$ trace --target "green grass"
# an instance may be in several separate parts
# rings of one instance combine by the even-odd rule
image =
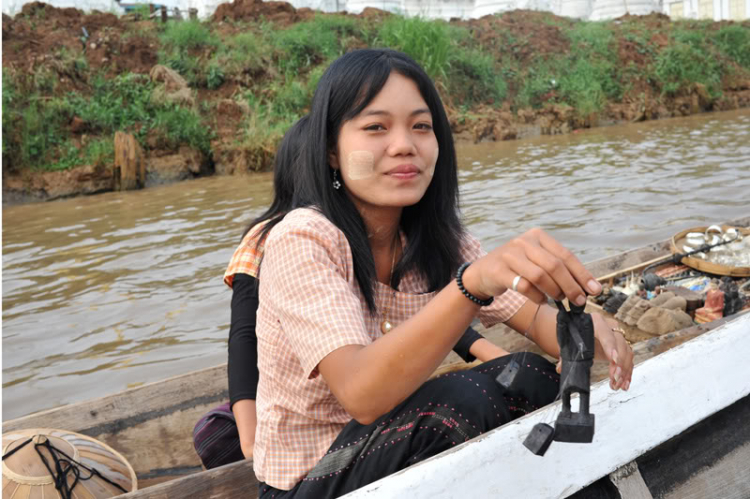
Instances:
[[[449,62],[452,48],[457,45],[454,41],[466,36],[465,30],[453,27],[443,21],[433,21],[415,17],[391,16],[383,22],[376,32],[376,37],[371,45],[390,48],[404,52],[418,62],[431,77],[445,79],[449,72]]]
[[[33,94],[28,100],[20,114],[20,160],[22,165],[32,165],[36,167],[43,167],[54,149],[66,140],[66,134],[63,127],[66,123],[64,111],[57,101],[46,101]]]
[[[309,72],[306,79],[301,79],[290,73],[281,81],[273,84],[262,94],[247,93],[245,98],[251,110],[242,124],[242,137],[238,145],[249,153],[252,167],[257,171],[271,167],[275,152],[286,131],[308,110],[312,97],[324,70],[327,65],[320,65]]]
[[[134,35],[154,42],[160,62],[178,71],[193,88],[218,89],[231,81],[252,109],[243,122],[238,146],[249,150],[254,166],[259,169],[269,166],[282,135],[308,108],[319,78],[331,61],[355,47],[388,47],[408,53],[431,75],[449,108],[460,123],[476,120],[487,115],[486,106],[509,107],[514,110],[560,104],[571,105],[580,117],[603,111],[608,103],[635,98],[630,92],[637,87],[640,93],[645,85],[666,98],[691,92],[696,84],[704,85],[713,99],[721,96],[724,76],[747,78],[750,73],[750,27],[735,23],[717,25],[709,21],[675,21],[659,31],[637,19],[618,22],[585,22],[540,15],[539,22],[557,26],[570,43],[570,52],[550,55],[544,50],[534,51],[537,41],[523,29],[499,29],[495,36],[483,37],[482,46],[469,30],[443,21],[393,15],[378,21],[338,15],[319,15],[285,28],[263,20],[230,22],[233,35],[220,38],[209,24],[196,21],[171,22],[124,33],[122,41]],[[216,100],[197,101],[198,112],[154,99],[154,86],[145,75],[102,76],[93,73],[82,50],[61,48],[49,59],[29,73],[3,69],[3,158],[11,168],[63,169],[84,164],[105,164],[112,161],[112,135],[119,130],[133,133],[145,147],[147,137],[154,137],[159,148],[189,144],[210,155],[212,132],[205,124],[213,120]],[[618,60],[618,50],[624,37],[641,57],[627,66]],[[74,115],[86,121],[88,139],[72,136],[68,127]],[[88,90],[60,96],[61,78],[68,78]],[[43,23],[46,13],[41,8],[27,22]],[[658,34],[669,42],[665,48],[653,36]]]
[[[44,169],[50,171],[57,171],[85,165],[99,166],[112,164],[114,161],[114,143],[112,137],[95,138],[80,149],[73,141],[68,140],[59,147],[59,158],[53,163],[45,165]]]
[[[462,101],[466,104],[474,104],[484,102],[499,104],[508,96],[508,86],[505,78],[498,69],[493,56],[476,49],[468,49],[460,48],[452,52],[449,62],[446,80],[451,94],[460,95]]]
[[[186,51],[208,47],[215,47],[220,43],[218,39],[205,24],[197,20],[189,20],[187,21],[172,21],[168,22],[166,28],[160,36],[160,40],[164,48],[172,50]]]
[[[3,153],[13,156],[12,166],[49,170],[59,170],[81,165],[111,162],[113,155],[113,136],[116,131],[132,132],[144,147],[146,136],[157,134],[165,146],[175,148],[182,144],[188,144],[210,155],[211,130],[203,124],[197,111],[173,105],[153,102],[151,96],[154,86],[144,75],[126,74],[109,80],[100,75],[92,79],[92,95],[85,96],[78,93],[71,93],[63,97],[46,98],[36,93],[25,95],[20,92],[16,80],[4,71],[3,76]],[[75,115],[86,123],[88,135],[94,138],[80,149],[70,140],[68,125]]]
[[[236,77],[244,73],[254,73],[261,72],[268,65],[271,49],[264,37],[251,31],[247,31],[227,39],[221,44],[212,62],[220,68],[225,75]]]
[[[567,55],[556,58],[544,59],[538,56],[529,67],[512,67],[513,76],[518,88],[514,103],[516,109],[531,107],[538,108],[548,103],[562,103],[573,107],[579,115],[586,116],[602,110],[609,100],[621,100],[623,93],[622,73],[618,66],[614,34],[607,23],[578,21],[564,31],[570,42],[570,50]]]
[[[337,15],[317,15],[312,20],[298,23],[287,29],[271,32],[269,36],[271,45],[278,51],[277,62],[278,66],[282,73],[299,74],[323,62],[336,58],[345,52],[347,45],[347,41],[352,40],[359,33],[355,19]]]
[[[715,58],[708,52],[687,43],[679,42],[663,49],[657,56],[654,71],[654,77],[661,87],[663,94],[674,95],[696,83],[705,85],[710,95],[716,98],[721,92],[721,70]]]
[[[723,27],[712,34],[711,37],[713,43],[721,53],[728,57],[744,68],[750,70],[750,27],[737,24]]]
[[[161,45],[158,56],[160,63],[166,65],[181,74],[191,86],[207,86],[207,76],[205,70],[206,62],[198,55],[203,51],[213,52],[219,47],[220,41],[210,30],[207,25],[197,20],[187,21],[170,21],[159,37]]]

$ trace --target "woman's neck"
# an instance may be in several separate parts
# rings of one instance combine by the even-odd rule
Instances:
[[[375,210],[369,209],[361,209],[360,213],[366,226],[368,237],[373,253],[384,251],[391,255],[394,245],[394,241],[398,236],[402,207]]]
[[[373,256],[378,281],[389,286],[395,262],[399,260],[401,253],[401,244],[399,244],[399,227],[402,208],[398,208],[383,208],[376,210],[364,208],[360,208],[360,212],[366,227],[369,241]]]

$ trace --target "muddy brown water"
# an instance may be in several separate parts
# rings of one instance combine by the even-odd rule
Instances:
[[[225,362],[231,292],[222,283],[223,272],[245,225],[270,202],[271,174],[244,177],[213,177],[135,192],[106,194],[54,202],[3,208],[2,311],[2,376],[3,420],[43,409],[110,394],[130,387]],[[489,249],[536,225],[546,229],[587,262],[671,236],[684,228],[717,222],[750,213],[750,110],[595,129],[563,136],[459,147],[463,211],[468,227]]]

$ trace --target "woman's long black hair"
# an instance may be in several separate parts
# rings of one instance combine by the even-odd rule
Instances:
[[[274,195],[272,203],[266,211],[257,218],[253,220],[243,233],[243,239],[251,229],[260,223],[268,221],[265,225],[256,241],[256,245],[260,245],[272,228],[283,219],[286,214],[293,208],[293,203],[295,187],[295,181],[299,168],[297,164],[300,157],[301,150],[306,138],[308,116],[303,116],[286,132],[280,144],[275,158],[273,183]]]
[[[442,103],[432,81],[416,62],[403,53],[385,49],[364,49],[351,52],[337,59],[327,70],[320,80],[313,99],[307,130],[307,138],[302,150],[293,203],[295,207],[309,206],[317,209],[344,233],[352,250],[355,275],[370,312],[375,315],[374,288],[376,284],[375,264],[364,222],[358,211],[343,189],[335,190],[332,185],[332,170],[329,164],[329,153],[335,149],[342,124],[358,115],[382,89],[393,71],[414,81],[432,114],[433,128],[439,147],[439,154],[433,178],[425,194],[417,204],[404,208],[400,222],[407,239],[405,251],[394,271],[391,284],[395,288],[406,271],[415,270],[427,281],[430,291],[438,290],[448,284],[460,264],[460,250],[464,232],[458,213],[458,184],[456,155],[450,126]]]

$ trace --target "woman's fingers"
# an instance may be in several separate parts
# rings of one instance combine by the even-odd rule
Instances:
[[[557,300],[567,297],[572,302],[584,306],[587,294],[597,294],[602,290],[600,285],[573,254],[540,229],[532,229],[521,236],[494,250],[483,264],[481,292],[489,296],[496,296],[508,289],[512,289],[515,281],[515,289],[537,303],[543,303],[546,299],[545,295]]]
[[[543,277],[539,280],[545,285],[545,290],[549,296],[556,300],[562,300],[565,296],[573,303],[580,305],[585,305],[586,301],[586,295],[583,289],[579,285],[564,261],[544,248],[536,245],[528,244],[526,248],[526,254],[530,261],[534,263],[541,271]]]
[[[532,262],[525,252],[509,252],[506,257],[506,263],[511,272],[508,278],[511,281],[506,284],[507,289],[512,289],[515,276],[521,276],[514,290],[526,296],[535,302],[541,304],[546,302],[546,295],[556,297],[560,295],[561,291],[552,278],[541,268]]]
[[[540,246],[555,256],[560,260],[579,286],[589,294],[594,295],[598,295],[602,289],[600,285],[577,257],[553,238],[543,231],[540,230],[538,235]],[[572,298],[568,295],[568,299]]]
[[[631,347],[625,339],[619,328],[611,324],[598,314],[592,314],[595,328],[595,336],[603,354],[609,363],[610,386],[613,390],[624,389],[628,390],[632,378],[633,362],[633,353]]]

